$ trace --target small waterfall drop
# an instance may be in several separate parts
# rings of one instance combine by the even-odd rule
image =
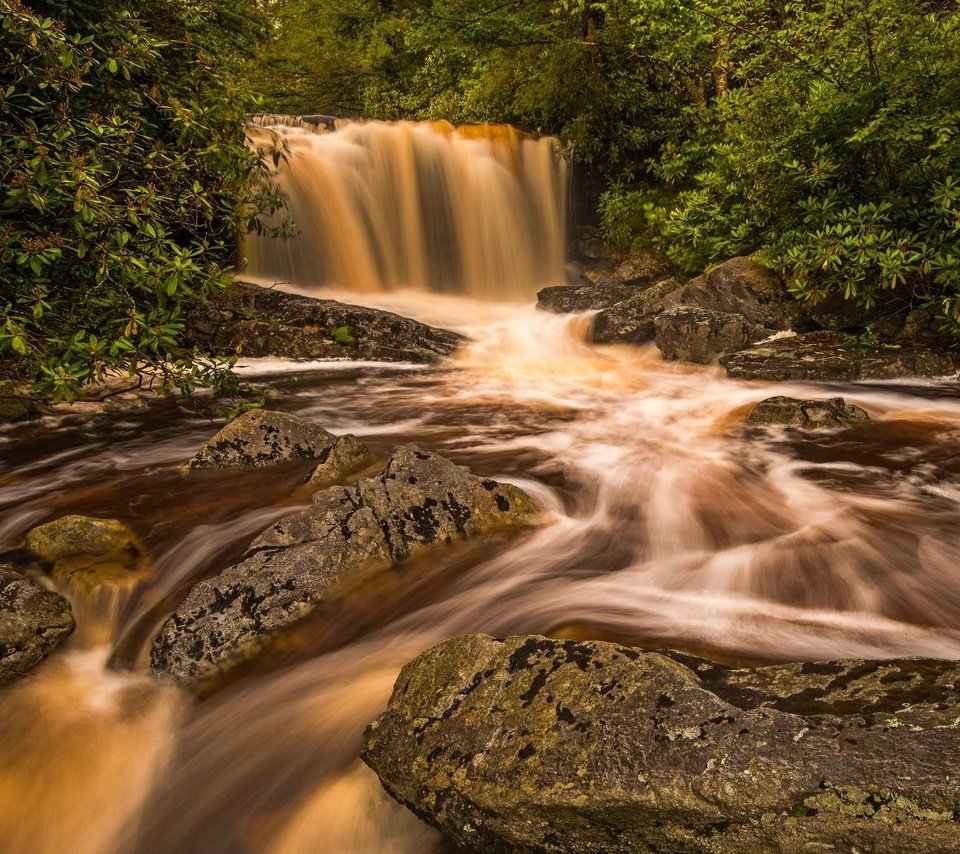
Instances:
[[[532,297],[540,287],[565,281],[566,167],[551,137],[533,137],[509,126],[484,124],[456,127],[444,122],[336,122],[332,130],[326,123],[266,115],[254,120],[248,131],[253,146],[282,142],[288,150],[275,175],[287,199],[287,209],[276,216],[293,218],[297,234],[288,239],[251,235],[244,241],[243,254],[249,260],[240,277],[257,284],[307,290],[330,285],[370,294],[409,289],[502,300]]]

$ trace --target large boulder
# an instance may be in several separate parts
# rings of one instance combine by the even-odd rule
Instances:
[[[675,296],[676,304],[694,305],[720,312],[740,314],[753,323],[774,330],[798,329],[805,326],[807,322],[798,304],[789,293],[783,279],[774,271],[748,257],[738,257],[721,264],[689,282]]]
[[[163,627],[151,650],[153,668],[184,683],[215,683],[234,668],[254,659],[323,603],[333,600],[349,585],[368,572],[386,568],[424,552],[494,530],[529,525],[540,512],[539,505],[519,488],[479,477],[441,457],[412,448],[398,450],[380,476],[361,480],[350,487],[333,487],[316,494],[309,509],[287,516],[261,534],[237,563],[215,577],[197,584]]]
[[[146,548],[134,532],[120,520],[68,515],[39,526],[26,534],[26,546],[33,556],[48,566],[53,577],[90,589],[104,585],[125,586],[136,584],[143,580],[149,572],[149,560]]]
[[[466,340],[456,333],[426,325],[390,312],[297,295],[275,290],[237,283],[225,294],[218,297],[204,310],[190,318],[185,333],[186,341],[219,355],[231,355],[240,350],[246,357],[275,356],[298,359],[354,359],[432,363],[454,352]]]
[[[402,670],[385,713],[366,731],[363,760],[376,771],[388,792],[466,850],[516,854],[550,852],[569,854],[692,854],[758,854],[820,850],[918,854],[960,850],[960,780],[957,776],[960,664],[945,661],[905,660],[883,662],[843,661],[733,670],[679,654],[640,651],[608,643],[563,641],[531,636],[501,640],[475,635],[447,641],[422,654]]]
[[[658,315],[654,320],[656,344],[666,360],[679,360],[702,364],[710,364],[723,354],[737,351],[750,344],[770,336],[772,331],[753,322],[741,314],[713,310],[694,305],[679,305]]]
[[[805,429],[831,429],[842,428],[869,421],[869,416],[866,411],[857,406],[849,404],[840,397],[821,400],[807,400],[792,398],[785,396],[775,396],[761,401],[749,413],[745,422],[747,426],[790,426]]]
[[[755,345],[722,357],[720,363],[731,377],[772,381],[803,380],[842,382],[873,379],[891,379],[911,376],[940,377],[954,374],[960,364],[960,355],[954,351],[938,350],[918,345],[862,345],[855,337],[835,332],[815,332],[779,338]]]
[[[7,565],[0,565],[0,685],[11,682],[28,673],[52,652],[75,628],[70,603],[58,593],[42,588]]]
[[[332,482],[366,465],[370,460],[369,449],[352,435],[338,437],[312,422],[285,412],[257,409],[242,414],[222,428],[194,457],[189,464],[191,469],[246,469],[274,465],[295,460],[316,460],[323,482]]]
[[[608,308],[599,312],[593,320],[591,338],[594,343],[605,344],[627,344],[640,345],[653,341],[656,333],[655,320],[665,309],[665,299],[682,286],[682,280],[676,277],[671,277],[663,280]]]

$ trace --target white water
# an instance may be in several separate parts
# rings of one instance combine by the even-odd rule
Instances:
[[[403,313],[427,317],[470,334],[475,342],[438,369],[254,362],[245,369],[276,386],[281,404],[338,432],[354,431],[385,457],[399,443],[416,441],[486,474],[520,483],[553,511],[553,525],[511,543],[486,544],[407,575],[404,591],[384,586],[345,606],[346,626],[322,628],[314,649],[296,653],[277,672],[247,680],[196,708],[175,691],[159,689],[141,673],[104,670],[109,647],[84,646],[82,638],[0,698],[0,837],[9,851],[251,851],[415,854],[441,850],[437,836],[384,796],[372,774],[356,760],[363,727],[381,711],[400,666],[429,645],[460,633],[549,633],[705,650],[725,658],[763,660],[915,655],[960,658],[960,400],[916,395],[904,387],[848,388],[844,398],[867,408],[875,423],[843,434],[802,437],[776,432],[744,439],[739,426],[750,404],[776,393],[825,396],[823,389],[732,382],[713,369],[663,363],[654,348],[598,348],[584,342],[587,317],[557,317],[523,306],[397,293],[376,297]],[[174,465],[214,429],[198,419],[180,415],[154,422],[148,437],[136,423],[102,429],[49,423],[49,436],[0,477],[1,526],[10,542],[38,520],[69,511],[124,515],[153,544],[156,575],[118,618],[115,639],[139,647],[126,657],[141,662],[152,631],[186,584],[299,500],[293,474],[286,483],[174,474]]]

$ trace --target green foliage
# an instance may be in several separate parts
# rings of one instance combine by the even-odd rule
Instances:
[[[258,227],[257,212],[273,209],[279,202],[264,162],[244,144],[243,117],[258,106],[246,90],[232,83],[232,74],[264,23],[249,13],[239,17],[224,0],[152,0],[148,2],[0,2],[0,357],[6,370],[34,380],[37,394],[57,400],[73,399],[86,383],[119,373],[187,391],[199,382],[226,389],[232,381],[225,364],[180,347],[187,309],[228,285],[238,231]]]
[[[692,98],[681,76],[655,55],[658,45],[631,24],[632,3],[625,0],[579,4],[561,1],[532,3],[483,0],[277,0],[269,6],[277,24],[273,37],[260,53],[249,71],[271,110],[386,119],[439,119],[455,122],[505,122],[559,136],[580,159],[603,164],[619,175],[633,178],[645,172],[649,159],[665,141],[677,138],[686,121],[681,109]]]
[[[705,105],[689,108],[697,131],[679,145],[663,150],[656,166],[657,177],[676,194],[666,202],[621,192],[606,201],[612,218],[623,207],[644,210],[644,224],[674,259],[693,270],[736,255],[755,252],[787,273],[799,298],[816,301],[836,292],[870,305],[895,291],[905,298],[934,303],[955,321],[960,320],[960,15],[954,1],[880,0],[769,3],[765,0],[723,0],[707,5],[694,0],[671,3],[676,15],[676,49],[697,67],[702,78],[722,67],[723,81]],[[648,2],[637,0],[637,25],[654,24]]]

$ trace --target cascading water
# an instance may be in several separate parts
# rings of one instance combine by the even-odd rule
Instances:
[[[283,142],[288,151],[275,176],[287,199],[287,209],[277,216],[293,218],[296,235],[287,241],[252,235],[242,246],[249,263],[240,277],[259,284],[302,290],[332,285],[366,293],[415,289],[494,299],[527,298],[544,286],[565,281],[565,166],[551,137],[536,138],[505,125],[452,126],[441,122],[339,122],[333,131],[322,125],[270,116],[249,127],[252,144],[262,146]]]
[[[383,793],[374,775],[357,760],[363,728],[382,710],[399,669],[422,649],[455,635],[480,631],[499,636],[531,632],[688,649],[735,662],[914,655],[960,658],[960,488],[960,398],[948,387],[895,385],[841,389],[847,399],[868,408],[874,422],[839,433],[766,432],[745,439],[739,429],[748,406],[769,395],[824,396],[823,388],[733,382],[712,368],[661,362],[655,348],[597,347],[586,342],[587,316],[557,317],[526,306],[427,293],[386,293],[379,278],[374,293],[336,293],[459,330],[473,341],[440,366],[252,361],[241,369],[276,392],[271,402],[339,433],[354,432],[383,460],[398,445],[415,441],[481,473],[520,484],[552,511],[553,525],[512,540],[480,540],[407,569],[401,583],[366,586],[305,631],[299,647],[273,659],[274,670],[249,676],[200,705],[145,673],[146,650],[157,627],[193,583],[229,564],[266,525],[310,499],[300,484],[304,469],[184,473],[180,466],[215,430],[202,416],[161,405],[108,421],[67,417],[0,429],[0,546],[17,547],[26,529],[69,512],[123,518],[151,549],[153,574],[117,599],[75,601],[75,614],[90,622],[103,610],[95,631],[79,632],[31,677],[0,691],[0,848],[14,852],[317,852],[321,854],[441,854],[440,838]],[[375,269],[371,253],[353,260]]]

